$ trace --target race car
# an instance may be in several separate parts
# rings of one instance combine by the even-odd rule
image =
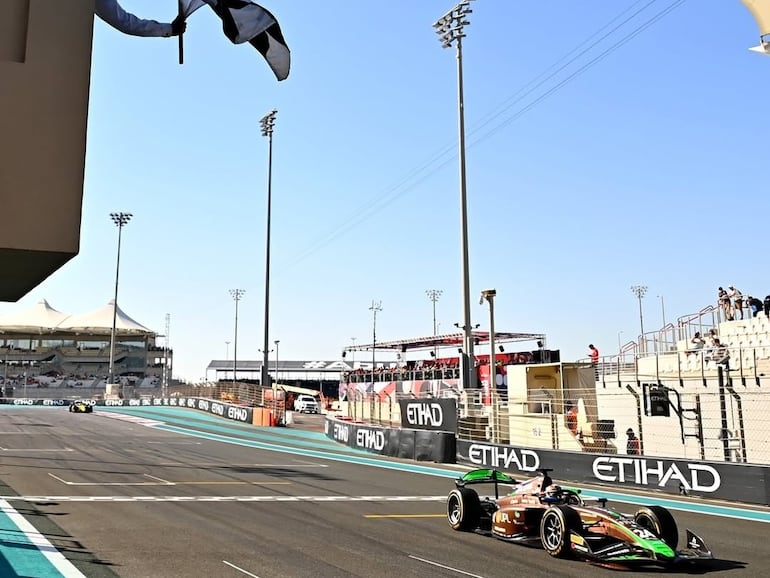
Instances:
[[[71,403],[69,407],[69,412],[76,413],[93,413],[93,405],[89,401],[83,400],[76,400]]]
[[[609,566],[654,565],[664,566],[681,562],[711,559],[713,555],[701,538],[687,529],[687,549],[677,550],[679,533],[675,520],[668,510],[660,506],[641,507],[632,516],[606,507],[606,498],[597,498],[597,505],[589,505],[578,489],[561,487],[554,484],[549,475],[550,469],[537,470],[542,475],[524,482],[518,482],[507,474],[494,469],[477,469],[467,473],[455,481],[456,488],[449,493],[447,500],[447,518],[450,526],[457,531],[475,531],[506,541],[540,546],[552,556],[561,558],[574,557]],[[467,486],[494,483],[495,496],[481,499],[476,491]],[[513,485],[512,492],[502,497],[498,494],[500,485]]]

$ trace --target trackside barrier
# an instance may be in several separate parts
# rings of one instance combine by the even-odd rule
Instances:
[[[672,494],[688,495],[765,505],[770,505],[770,466],[692,460],[652,458],[634,455],[598,454],[541,449],[533,449],[464,440],[457,440],[457,460],[479,467],[493,467],[513,473],[530,474],[539,468],[552,468],[554,477],[558,479],[595,484],[656,490]]]
[[[272,414],[269,410],[262,410],[262,408],[254,408],[224,403],[202,398],[183,398],[124,399],[95,400],[91,399],[80,399],[94,406],[111,407],[179,407],[199,410],[230,420],[257,425],[270,425]],[[30,399],[4,398],[0,400],[0,404],[23,406],[53,406],[62,407],[70,405],[75,399]],[[255,412],[259,415],[258,422],[255,416]],[[255,409],[260,409],[258,413]]]
[[[325,433],[328,438],[354,448],[381,455],[419,461],[432,461],[438,463],[455,463],[456,457],[455,436],[453,432],[406,429],[389,429],[332,417],[327,417],[325,421]]]

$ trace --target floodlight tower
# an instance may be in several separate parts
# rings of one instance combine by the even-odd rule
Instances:
[[[115,284],[115,289],[113,303],[113,315],[110,342],[108,378],[108,393],[111,393],[111,387],[114,383],[114,356],[116,333],[116,326],[118,303],[119,273],[120,269],[120,257],[121,249],[122,229],[129,222],[132,217],[132,213],[122,212],[114,212],[110,214],[111,219],[118,228],[118,237]]]
[[[459,160],[461,222],[461,244],[463,315],[463,333],[464,345],[461,357],[462,373],[462,387],[471,387],[474,383],[472,367],[473,353],[473,341],[471,319],[468,236],[467,194],[466,187],[466,169],[463,76],[462,41],[465,36],[464,27],[470,23],[466,18],[472,11],[470,7],[470,0],[463,0],[433,24],[443,48],[456,46],[457,66],[458,106]]]
[[[645,343],[643,319],[642,300],[645,296],[647,292],[648,288],[647,286],[637,285],[632,285],[631,288],[632,293],[637,297],[639,304],[640,330],[642,349],[644,349],[643,343]]]
[[[235,313],[234,334],[233,349],[234,353],[233,366],[233,387],[236,383],[237,365],[237,354],[238,332],[238,310],[239,302],[245,293],[245,290],[241,289],[230,289],[229,292],[235,303]]]
[[[267,193],[266,250],[265,265],[265,284],[264,293],[265,297],[264,312],[264,339],[263,360],[261,374],[261,381],[262,387],[267,387],[270,383],[268,343],[269,345],[269,314],[270,280],[271,236],[271,208],[272,186],[272,166],[273,134],[277,110],[274,109],[260,120],[262,136],[268,137],[268,170]],[[276,399],[276,387],[273,385],[273,403]]]

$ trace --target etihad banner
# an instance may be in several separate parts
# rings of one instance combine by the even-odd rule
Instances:
[[[327,417],[325,421],[325,435],[336,442],[375,454],[419,461],[430,461],[440,463],[455,463],[455,432],[431,431],[397,428],[392,429],[346,420]]]
[[[44,406],[53,407],[68,406],[75,400],[67,399],[42,399],[20,398],[0,398],[0,404],[4,405],[27,406]]]
[[[482,468],[495,468],[516,474],[533,474],[538,468],[553,468],[553,478],[623,488],[641,488],[675,494],[708,497],[762,504],[770,503],[770,467],[756,465],[649,457],[614,454],[604,455],[533,448],[525,448],[464,440],[457,440],[457,460]]]
[[[439,431],[457,433],[457,404],[455,398],[417,398],[413,399],[398,399],[401,413],[401,424],[403,428],[422,430]]]
[[[253,408],[224,403],[202,398],[173,398],[115,399],[100,400],[90,399],[76,399],[99,407],[174,407],[195,409],[228,419],[245,423],[252,423],[253,413]],[[42,399],[20,398],[0,398],[0,404],[19,406],[58,407],[68,407],[75,399]]]

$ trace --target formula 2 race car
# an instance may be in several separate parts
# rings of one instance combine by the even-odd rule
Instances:
[[[93,413],[93,405],[88,401],[80,400],[76,400],[71,403],[69,407],[69,412],[74,413]]]
[[[679,533],[675,520],[668,510],[660,506],[641,507],[632,516],[607,508],[605,498],[596,499],[597,505],[588,505],[578,489],[560,487],[554,484],[549,475],[550,469],[539,469],[540,476],[525,482],[518,482],[505,473],[492,469],[477,469],[467,473],[455,481],[456,487],[447,497],[447,518],[450,526],[457,531],[475,531],[506,541],[542,546],[551,556],[563,558],[576,557],[607,566],[656,565],[661,566],[682,562],[709,559],[713,557],[703,540],[687,529],[687,550],[676,551]],[[467,486],[494,483],[495,496],[480,499],[477,491]],[[511,493],[501,497],[498,492],[500,484],[514,486]]]

